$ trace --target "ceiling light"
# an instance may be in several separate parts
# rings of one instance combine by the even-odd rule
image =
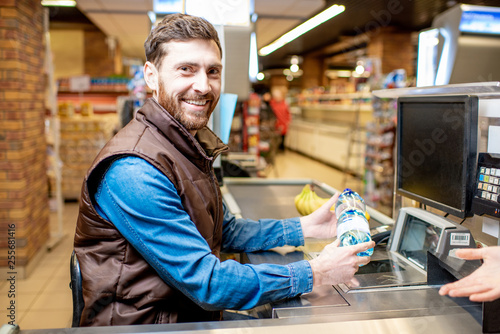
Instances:
[[[71,7],[75,7],[76,5],[76,1],[74,0],[42,0],[41,2],[42,6],[52,6]]]
[[[258,59],[257,48],[256,33],[252,32],[250,36],[250,43],[249,64],[249,77],[251,82],[255,82],[257,79],[257,75],[259,72],[258,67],[259,69]]]
[[[275,41],[260,49],[259,54],[261,56],[266,56],[297,38],[310,30],[332,18],[341,13],[345,10],[345,6],[341,5],[333,5],[315,16],[286,33],[277,39]]]
[[[362,65],[358,65],[357,67],[356,65],[355,72],[358,74],[363,74],[365,70],[363,66]]]

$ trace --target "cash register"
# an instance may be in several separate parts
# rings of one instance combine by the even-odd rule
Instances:
[[[430,252],[454,256],[455,249],[475,246],[474,238],[468,229],[446,218],[436,214],[419,208],[407,207],[400,209],[399,214],[392,230],[390,238],[386,247],[376,247],[370,263],[360,268],[356,275],[358,283],[355,287],[351,284],[340,284],[339,287],[345,292],[359,290],[423,285],[427,285],[427,253]]]
[[[300,307],[308,306],[311,310],[302,310],[300,314],[320,314],[333,311],[337,314],[359,311],[364,314],[369,309],[362,304],[367,304],[378,310],[414,309],[427,308],[430,313],[429,302],[443,305],[440,310],[461,306],[476,313],[472,316],[479,322],[489,327],[481,317],[481,306],[471,302],[466,298],[459,301],[449,298],[442,298],[437,295],[438,286],[468,275],[480,266],[480,261],[466,261],[455,256],[456,249],[477,246],[470,230],[461,224],[466,218],[485,213],[489,215],[498,213],[495,192],[500,190],[500,176],[496,179],[496,168],[490,157],[478,153],[479,128],[478,123],[478,97],[473,95],[457,95],[403,96],[398,98],[396,171],[395,190],[397,196],[418,203],[418,207],[406,206],[397,209],[395,220],[387,245],[377,246],[369,264],[361,267],[355,276],[359,284],[340,284],[335,287],[343,299],[335,299],[335,309],[322,305],[327,294],[333,302],[335,293],[322,290],[301,298]],[[300,312],[285,311],[292,306],[284,304],[275,309],[274,313],[278,316],[296,315]],[[307,257],[312,258],[318,254],[310,253]],[[446,304],[450,299],[454,306]]]
[[[437,292],[441,285],[466,276],[481,265],[480,261],[466,261],[456,257],[455,253],[458,248],[476,247],[476,241],[468,228],[462,224],[469,217],[485,215],[495,218],[499,217],[500,177],[500,156],[493,153],[482,141],[489,136],[488,124],[499,124],[500,113],[496,107],[500,100],[485,99],[468,93],[479,90],[492,90],[500,96],[500,83],[492,87],[484,85],[478,88],[456,87],[417,89],[417,94],[398,94],[398,107],[396,135],[397,141],[395,189],[395,204],[390,236],[371,235],[378,242],[370,263],[360,268],[355,276],[359,284],[344,284],[315,287],[312,292],[290,300],[281,301],[270,305],[273,318],[285,318],[327,316],[344,320],[361,320],[400,317],[430,316],[468,313],[482,325],[484,333],[500,329],[498,311],[500,307],[491,303],[480,304],[471,302],[466,298],[459,299],[440,296]],[[306,240],[305,247],[284,255],[272,252],[265,252],[248,255],[249,262],[254,264],[274,262],[282,264],[303,259],[311,259],[318,255],[322,244],[307,245],[314,240]],[[481,103],[490,107],[480,118],[479,113]],[[249,202],[248,191],[242,191],[245,202]],[[281,189],[272,193],[286,193]],[[450,93],[436,95],[444,90]]]
[[[427,252],[441,254],[448,257],[458,248],[475,247],[475,242],[470,230],[446,217],[450,215],[460,218],[472,217],[471,203],[475,188],[475,177],[477,150],[478,122],[478,97],[470,95],[457,95],[453,96],[405,96],[398,98],[396,142],[397,151],[395,189],[397,194],[419,202],[421,207],[402,207],[399,211],[386,249],[376,249],[370,265],[360,268],[357,276],[360,286],[342,286],[343,289],[364,289],[368,288],[427,284]]]
[[[495,218],[500,218],[500,154],[478,152],[478,147],[484,147],[477,140],[485,136],[479,125],[479,97],[474,95],[450,95],[437,96],[403,96],[398,98],[396,175],[395,188],[397,195],[418,201],[420,208],[406,207],[400,208],[386,251],[387,259],[373,258],[375,272],[360,270],[357,276],[361,284],[357,287],[346,287],[350,289],[366,289],[374,286],[405,285],[416,286],[420,285],[439,286],[467,276],[481,265],[480,260],[466,261],[455,256],[455,251],[460,248],[477,247],[470,230],[461,225],[467,217],[486,215]],[[500,330],[500,321],[498,315],[500,305],[499,301],[482,304],[482,318],[483,332],[488,333]],[[380,260],[390,264],[388,272],[383,274],[376,273]],[[459,223],[449,219],[449,214],[463,221]]]

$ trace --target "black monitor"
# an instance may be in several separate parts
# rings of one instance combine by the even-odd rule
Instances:
[[[397,133],[397,162],[396,192],[424,204],[461,218],[472,216],[471,209],[471,202],[473,196],[477,155],[478,117],[478,97],[465,95],[455,96],[449,96],[422,96],[402,97],[398,98]]]

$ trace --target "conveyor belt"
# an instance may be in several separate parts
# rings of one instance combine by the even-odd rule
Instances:
[[[224,178],[223,191],[237,207],[234,209],[244,217],[251,219],[270,218],[281,219],[295,217],[298,213],[294,205],[294,197],[300,193],[305,184],[312,184],[317,194],[321,197],[326,198],[334,194],[338,190],[322,182],[312,179],[271,179],[249,178]],[[390,218],[376,210],[368,206],[367,210],[371,217],[374,226],[385,225],[391,225],[395,222]]]
[[[410,334],[425,333],[441,334],[456,333],[482,333],[481,326],[466,309],[471,306],[459,305],[449,298],[439,296],[436,288],[430,287],[416,290],[396,291],[385,290],[377,292],[344,293],[328,285],[314,289],[310,294],[303,295],[301,299],[290,300],[290,304],[284,304],[274,310],[278,319],[264,319],[241,321],[233,321],[156,325],[88,328],[28,330],[21,330],[21,334],[73,333],[78,334],[95,333],[104,334],[127,333],[208,333],[220,334],[227,333],[248,333],[299,334],[312,332],[317,333],[371,333],[375,334],[406,333]],[[256,219],[265,217],[280,218],[292,217],[297,215],[293,202],[293,198],[309,180],[299,180],[274,182],[267,180],[227,181],[223,190],[236,209],[245,217]],[[321,196],[326,197],[336,190],[320,184],[317,190]],[[303,258],[303,253],[297,251],[288,255],[294,257],[293,261]],[[380,213],[382,224],[388,224]],[[373,220],[377,213],[371,215]]]
[[[283,219],[285,218],[296,217],[298,213],[294,205],[294,197],[301,192],[303,186],[293,185],[268,185],[264,186],[254,185],[228,185],[228,188],[240,207],[243,217],[252,219],[267,218]]]

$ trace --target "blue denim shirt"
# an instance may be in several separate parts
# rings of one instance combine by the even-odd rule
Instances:
[[[104,218],[112,222],[121,233],[158,273],[165,282],[179,290],[206,310],[245,309],[310,292],[313,284],[312,272],[308,261],[303,260],[286,265],[266,264],[255,265],[238,263],[232,260],[221,261],[211,253],[211,250],[184,209],[175,188],[169,179],[151,164],[141,158],[129,156],[115,161],[107,171],[101,182],[95,195],[97,212]],[[245,219],[236,219],[224,206],[223,238],[222,251],[251,252],[286,245],[298,246],[303,245],[304,241],[299,218],[281,220],[263,219],[256,221]]]

